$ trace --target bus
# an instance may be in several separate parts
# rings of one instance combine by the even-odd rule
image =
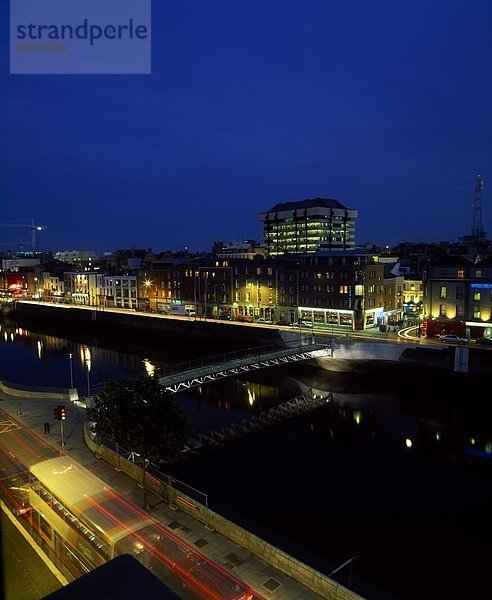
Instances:
[[[21,510],[16,513],[21,518],[27,519],[42,547],[67,576],[72,580],[88,573],[116,557],[130,554],[172,589],[188,588],[194,596],[207,600],[252,600],[254,591],[180,539],[154,519],[139,510],[117,494],[115,490],[71,458],[65,455],[59,455],[33,464],[22,473],[22,481],[18,480],[20,472],[16,470],[15,480],[8,477],[0,481],[4,490]]]

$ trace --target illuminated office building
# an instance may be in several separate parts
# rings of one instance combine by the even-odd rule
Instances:
[[[260,219],[263,223],[264,244],[268,256],[279,256],[287,254],[299,254],[312,253],[322,250],[352,250],[355,246],[355,221],[358,215],[358,210],[348,209],[336,200],[317,198],[296,202],[279,203],[266,212],[260,214]]]

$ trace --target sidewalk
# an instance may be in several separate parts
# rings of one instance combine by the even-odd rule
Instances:
[[[150,511],[151,516],[205,556],[232,573],[241,580],[255,590],[257,596],[273,600],[319,600],[320,596],[263,561],[216,531],[208,531],[203,524],[179,510],[173,510],[159,498],[149,493]],[[143,492],[136,482],[122,473],[117,471],[105,461],[97,458],[87,447],[83,438],[83,426],[85,418],[85,408],[79,408],[75,404],[66,402],[67,419],[64,423],[65,447],[60,446],[61,436],[59,423],[53,421],[53,408],[62,403],[57,399],[15,397],[0,391],[0,407],[45,441],[72,458],[113,487],[123,498],[138,508],[143,508]],[[50,434],[44,434],[44,423],[50,423]],[[347,590],[341,587],[342,594]]]

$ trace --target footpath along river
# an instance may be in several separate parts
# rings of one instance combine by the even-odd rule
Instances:
[[[393,364],[362,362],[350,364],[350,371],[334,372],[299,364],[265,370],[250,376],[217,382],[176,396],[189,415],[195,431],[205,432],[242,420],[296,396],[306,386],[335,392],[333,401],[314,411],[215,449],[184,458],[169,466],[167,472],[208,494],[210,507],[327,575],[352,557],[356,558],[333,577],[370,600],[429,598],[462,598],[487,599],[491,597],[492,481],[492,409],[477,380]],[[19,323],[3,322],[0,334],[0,378],[13,383],[37,386],[69,387],[71,362],[74,384],[82,395],[107,379],[133,377],[183,359],[163,340],[159,347],[83,337],[79,334],[61,337],[23,328]]]

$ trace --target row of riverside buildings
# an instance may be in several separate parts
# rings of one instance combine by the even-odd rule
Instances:
[[[440,332],[451,330],[451,324],[461,323],[470,338],[492,335],[492,249],[487,242],[471,243],[401,244],[395,248],[355,247],[356,210],[347,208],[336,200],[316,199],[278,204],[259,216],[263,226],[263,242],[214,243],[213,253],[196,255],[133,249],[101,254],[84,251],[57,252],[54,256],[17,257],[5,256],[0,274],[0,294],[5,300],[28,298],[50,301],[174,314],[192,315],[196,318],[212,318],[285,324],[308,323],[318,328],[340,328],[348,330],[394,327],[406,321],[415,323],[420,319],[439,321]]]

